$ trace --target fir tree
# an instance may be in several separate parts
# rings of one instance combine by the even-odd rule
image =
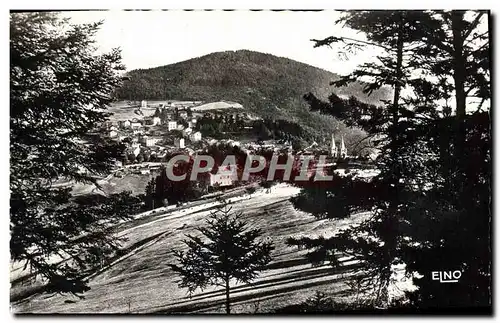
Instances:
[[[341,186],[335,186],[335,180],[327,187],[320,188],[326,201],[324,206],[329,217],[345,217],[357,211],[373,211],[373,217],[357,227],[352,227],[325,243],[319,242],[309,244],[320,252],[334,257],[335,253],[323,251],[332,248],[359,259],[364,263],[365,269],[371,273],[369,284],[375,287],[375,297],[381,305],[387,306],[387,290],[393,266],[403,263],[398,254],[404,243],[399,236],[404,217],[400,212],[404,203],[402,196],[411,192],[408,184],[414,179],[410,169],[403,167],[407,162],[405,156],[414,155],[415,139],[407,140],[407,134],[403,135],[412,121],[402,117],[407,109],[402,103],[401,92],[412,75],[406,62],[420,42],[419,34],[415,32],[416,26],[420,25],[421,16],[420,12],[394,11],[390,12],[378,11],[373,12],[359,11],[345,13],[340,21],[347,26],[365,32],[368,41],[361,41],[331,37],[316,42],[316,46],[342,42],[347,49],[356,48],[367,45],[381,47],[385,53],[377,57],[379,62],[363,64],[352,73],[332,83],[336,86],[344,86],[354,81],[365,80],[364,92],[370,93],[383,86],[391,86],[393,90],[393,100],[385,103],[385,107],[364,104],[355,98],[344,100],[334,94],[330,96],[328,103],[322,102],[311,94],[305,96],[312,110],[330,114],[344,121],[349,125],[361,127],[378,140],[381,153],[375,163],[381,173],[368,183],[349,175],[347,180],[337,180],[345,183]],[[302,195],[302,200],[307,199],[316,189],[307,189]],[[300,196],[296,201],[296,206],[302,207]],[[360,199],[358,192],[365,193]]]
[[[265,269],[266,265],[271,261],[272,243],[259,240],[263,232],[259,229],[250,229],[248,223],[240,219],[241,213],[234,214],[230,206],[224,203],[206,220],[206,226],[198,229],[201,236],[188,235],[188,239],[184,241],[187,247],[187,251],[174,251],[178,264],[171,265],[172,269],[182,277],[179,287],[187,288],[190,294],[199,288],[203,290],[208,286],[219,286],[224,288],[226,297],[225,302],[226,313],[230,314],[230,285],[231,281],[238,283],[249,283],[257,277],[259,272]]]
[[[123,70],[118,50],[99,55],[95,53],[93,37],[101,24],[73,25],[51,13],[11,13],[10,20],[10,198],[11,260],[23,262],[44,279],[53,291],[80,292],[88,289],[84,281],[86,270],[91,266],[96,249],[107,250],[118,248],[118,241],[112,234],[109,228],[128,215],[103,205],[89,208],[68,207],[71,196],[67,190],[51,188],[52,180],[63,177],[80,182],[95,183],[95,175],[106,175],[123,151],[123,146],[97,138],[93,138],[87,134],[107,119],[106,107],[112,100],[111,94],[121,82],[119,71]],[[67,259],[62,266],[52,259]]]
[[[408,249],[406,260],[408,270],[428,274],[413,280],[420,289],[411,295],[412,304],[419,307],[438,307],[476,306],[487,308],[491,306],[491,121],[489,110],[491,96],[488,13],[483,11],[432,11],[427,14],[438,24],[436,30],[425,35],[428,40],[425,46],[418,50],[419,66],[435,77],[417,82],[416,91],[421,99],[415,99],[413,104],[433,108],[440,112],[429,127],[429,140],[438,157],[428,176],[435,184],[422,195],[411,212],[413,219],[411,237],[419,244],[414,244]],[[452,287],[437,286],[429,277],[429,273],[438,270],[461,270],[463,279]],[[425,230],[428,226],[434,230]]]
[[[307,188],[294,200],[296,207],[329,217],[344,217],[360,211],[372,211],[372,217],[358,226],[347,229],[331,239],[311,239],[307,241],[288,241],[293,244],[301,244],[313,250],[309,256],[316,261],[330,260],[338,266],[338,254],[348,255],[360,260],[371,277],[370,283],[377,282],[376,297],[387,305],[387,289],[393,265],[405,265],[409,277],[416,273],[424,276],[412,278],[419,288],[411,297],[413,304],[421,306],[488,306],[490,299],[489,241],[491,148],[488,113],[477,112],[469,117],[460,111],[461,82],[456,83],[456,73],[466,73],[458,77],[467,80],[471,92],[480,93],[486,101],[489,95],[488,72],[483,70],[488,58],[482,51],[487,45],[462,51],[459,55],[448,46],[443,54],[436,54],[440,47],[455,43],[458,36],[464,45],[464,39],[479,23],[475,18],[482,17],[482,13],[474,13],[471,21],[467,23],[462,12],[347,12],[341,21],[350,27],[365,32],[367,41],[332,37],[315,42],[319,46],[341,42],[349,50],[367,44],[382,47],[386,56],[378,57],[379,63],[364,64],[351,74],[333,83],[339,87],[355,80],[365,81],[367,93],[387,84],[394,88],[393,102],[385,102],[386,107],[365,104],[353,97],[345,100],[333,94],[326,103],[311,94],[304,96],[314,110],[333,115],[352,126],[359,126],[375,139],[381,152],[375,162],[380,173],[367,183],[351,178],[339,186],[335,179],[329,186]],[[463,271],[468,281],[446,290],[431,281],[430,272],[434,270],[449,270],[450,266]],[[456,64],[468,52],[475,53],[480,57],[458,68]],[[454,95],[457,99],[456,115],[441,103]],[[445,66],[446,74],[454,76],[455,86],[451,86],[440,68]],[[316,195],[326,200],[322,206],[309,203]],[[413,95],[401,97],[401,89],[410,90]],[[434,81],[430,81],[424,76],[434,76]]]

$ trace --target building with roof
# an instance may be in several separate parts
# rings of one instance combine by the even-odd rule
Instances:
[[[125,128],[129,128],[131,126],[131,122],[128,120],[123,120],[125,121],[121,120],[123,121],[118,121],[118,123],[119,127],[123,129]]]
[[[135,122],[134,121],[130,123],[130,127],[133,129],[138,129],[142,127],[142,123],[138,122],[139,121]]]
[[[177,122],[175,121],[168,121],[167,125],[168,129],[168,131],[176,130],[177,128]]]
[[[193,142],[196,142],[201,140],[202,139],[202,135],[201,132],[197,131],[195,132],[194,132],[189,135],[189,139]]]
[[[116,138],[118,136],[118,132],[115,130],[110,130],[108,133],[109,137],[112,138]]]
[[[180,148],[185,148],[185,139],[183,138],[176,138],[174,141],[174,143],[175,147]]]
[[[233,185],[234,181],[237,177],[237,165],[228,165],[226,166],[220,166],[217,173],[215,174],[210,173],[207,179],[207,185],[210,187],[227,187]]]
[[[147,147],[155,146],[156,144],[162,140],[162,138],[156,137],[152,137],[145,135],[141,137],[141,142]]]

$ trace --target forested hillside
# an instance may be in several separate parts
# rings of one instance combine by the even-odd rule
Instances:
[[[322,69],[286,58],[247,50],[218,52],[174,64],[149,69],[133,70],[128,73],[129,79],[116,93],[119,99],[135,100],[150,99],[201,100],[205,101],[228,100],[241,103],[247,110],[264,118],[283,119],[301,124],[305,131],[322,138],[333,130],[337,132],[348,132],[345,126],[331,117],[310,112],[306,103],[303,99],[304,94],[311,92],[322,98],[326,98],[332,91],[339,95],[354,95],[368,103],[378,104],[381,99],[387,99],[390,95],[390,90],[382,89],[369,96],[362,93],[363,84],[358,83],[342,88],[335,89],[328,84],[332,81],[338,80],[340,76]]]

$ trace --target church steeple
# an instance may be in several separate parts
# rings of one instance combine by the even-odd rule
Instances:
[[[341,147],[340,152],[341,158],[346,158],[347,156],[347,149],[346,149],[343,137],[342,135],[341,140]]]
[[[331,139],[331,149],[330,153],[332,157],[337,158],[338,152],[335,142],[334,135],[332,132]]]

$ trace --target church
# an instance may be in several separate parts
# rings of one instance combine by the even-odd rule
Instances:
[[[336,158],[345,159],[347,156],[347,150],[344,142],[343,135],[341,136],[340,153],[340,155],[336,144],[335,142],[334,135],[335,134],[332,134],[331,139],[331,147],[330,154],[332,158]]]

